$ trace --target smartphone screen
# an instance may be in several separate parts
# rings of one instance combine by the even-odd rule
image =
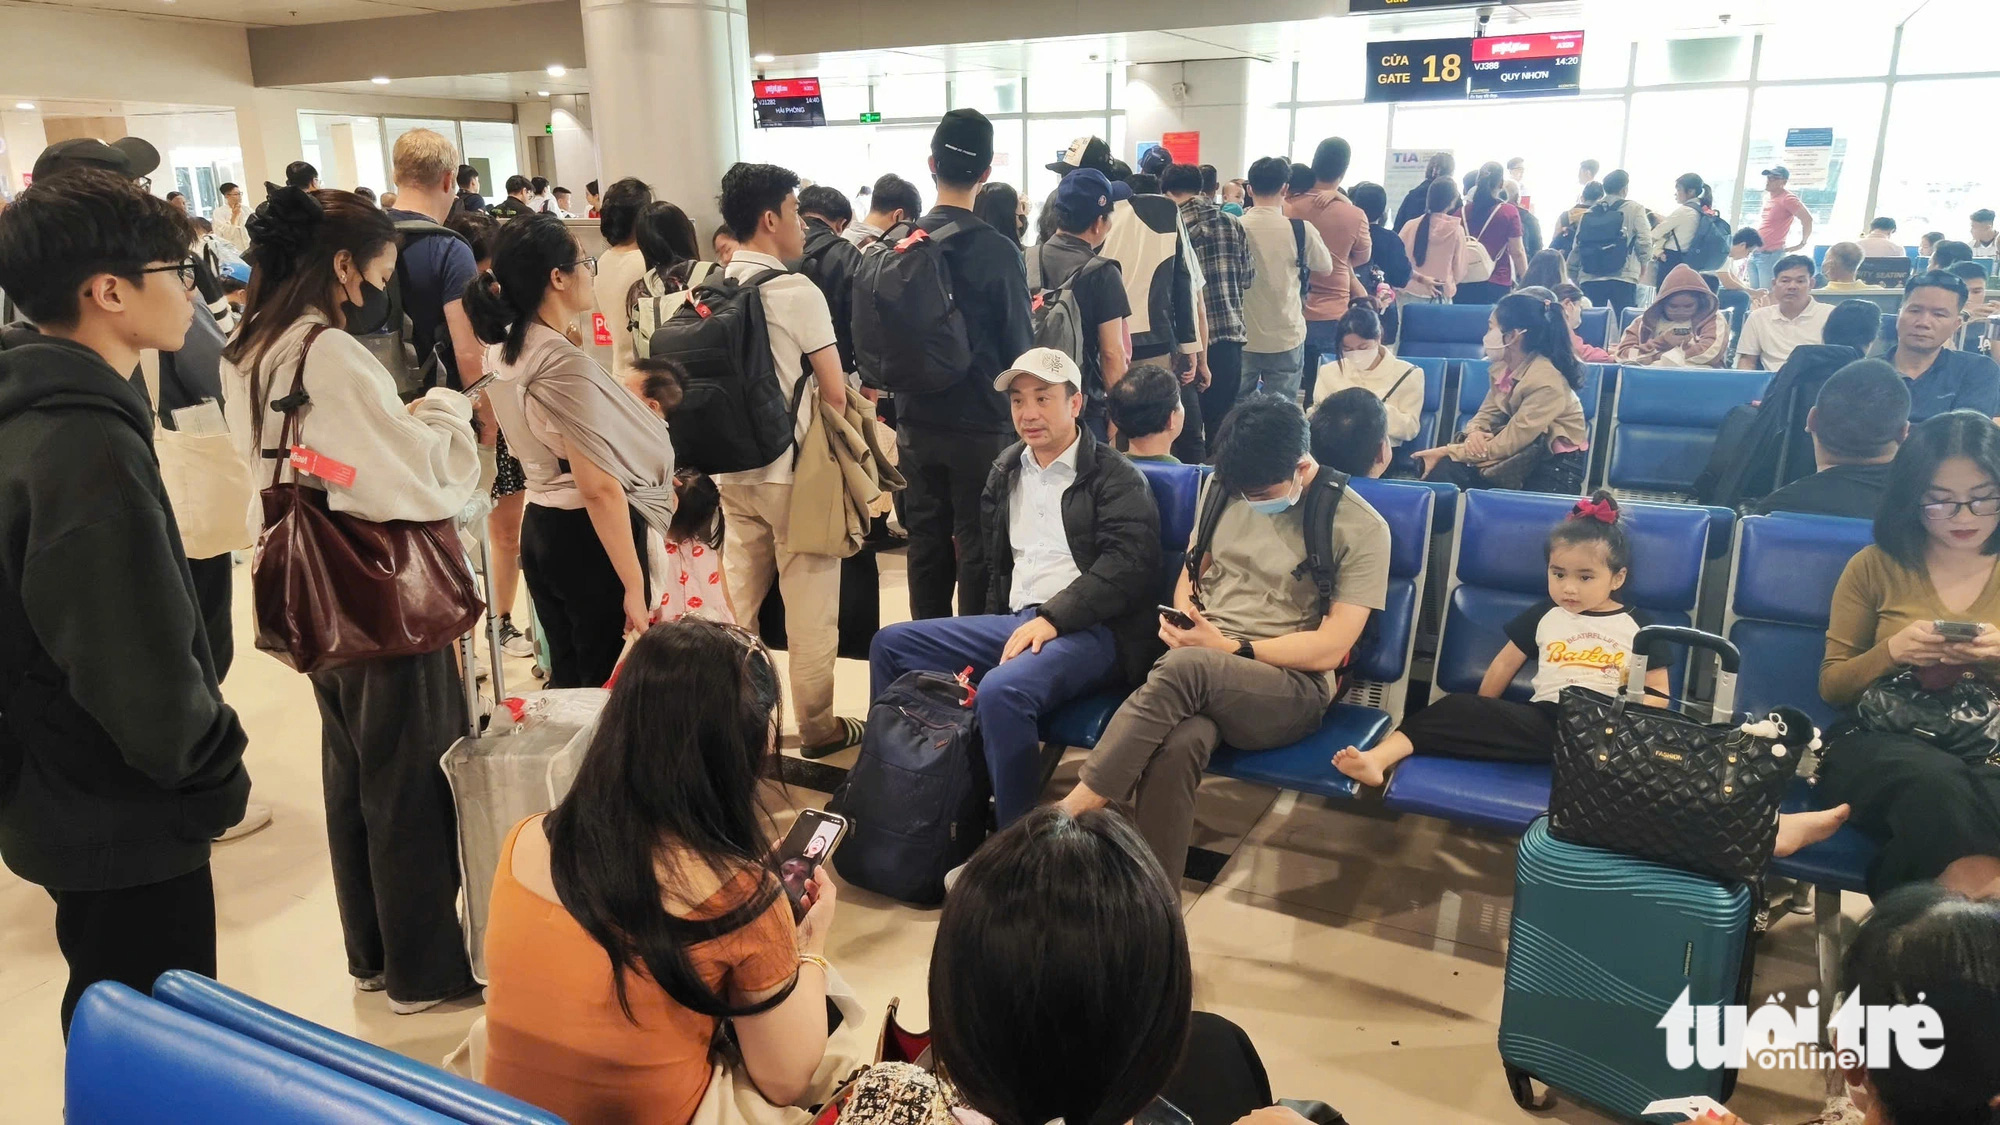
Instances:
[[[797,918],[804,915],[803,895],[814,868],[826,863],[845,835],[849,823],[841,815],[804,808],[772,859]]]
[[[1980,635],[1980,628],[1977,623],[1969,622],[1935,621],[1932,626],[1943,637],[1953,640],[1974,640]]]

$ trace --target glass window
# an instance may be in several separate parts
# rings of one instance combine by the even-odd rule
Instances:
[[[1857,5],[1842,11],[1840,20],[1794,20],[1768,26],[1763,33],[1757,76],[1765,81],[1810,78],[1846,78],[1887,75],[1894,30],[1883,20],[1878,27],[1867,21],[1883,19],[1874,7]]]
[[[1108,105],[1107,69],[1098,63],[1085,66],[1060,69],[1038,69],[1025,76],[1027,110],[1037,113],[1102,109]],[[1102,131],[1101,117],[1100,125],[1091,132]]]
[[[384,161],[380,119],[376,117],[301,112],[300,120],[304,150],[302,157],[319,171],[322,186],[347,190],[357,186],[367,186],[379,192],[388,186]],[[453,123],[443,122],[448,129]]]
[[[1278,107],[1259,107],[1253,105],[1247,109],[1245,137],[1246,154],[1244,167],[1233,171],[1223,169],[1224,178],[1246,174],[1248,163],[1263,157],[1288,154],[1290,142],[1291,110]]]
[[[1990,35],[1994,13],[1992,0],[1929,0],[1905,22],[1897,70],[1899,74],[1930,74],[1992,69],[1991,50],[1981,52],[1980,47],[1990,47]]]
[[[385,161],[380,117],[351,117],[352,129],[355,185],[365,185],[379,193],[393,188]]]
[[[995,75],[991,72],[968,72],[953,75],[952,101],[953,107],[971,107],[989,114],[1021,112],[1020,77]]]
[[[1823,180],[1794,168],[1793,189],[1814,215],[1813,244],[1826,244],[1858,237],[1866,224],[1865,208],[1882,108],[1884,83],[1857,84],[1810,87],[1761,87],[1754,93],[1746,182],[1742,186],[1736,225],[1755,225],[1765,201],[1761,171],[1778,163],[1797,164],[1797,159],[1787,160],[1784,149],[1789,130],[1833,128],[1833,146],[1826,156],[1827,171]],[[1928,154],[1937,150],[1930,146],[1963,139],[1962,122],[1953,122],[1946,131],[1926,134],[1926,146],[1913,151]],[[1917,167],[1937,167],[1927,155],[1914,159]],[[1941,114],[1938,123],[1942,127],[1950,114]]]
[[[1736,178],[1748,90],[1738,89],[1647,92],[1635,93],[1627,136],[1625,167],[1633,180],[1629,195],[1664,216],[1675,206],[1674,181],[1685,172],[1698,173],[1710,186],[1719,209],[1726,218],[1739,193]],[[1674,138],[1671,144],[1651,143],[1658,138]]]
[[[946,110],[946,82],[943,72],[911,75],[883,75],[875,80],[875,109],[888,118],[939,118]]]
[[[386,117],[384,121],[392,148],[394,140],[404,133],[417,128],[426,128],[438,132],[451,141],[460,150],[462,158],[464,146],[463,141],[459,134],[457,122],[452,120],[391,117]]]
[[[2000,96],[2000,78],[1898,83],[1893,101],[1876,213],[1896,218],[1901,240],[1913,246],[1924,231],[1939,230],[1955,240],[1968,238],[1968,213],[1979,208],[1995,206],[1995,185],[2000,185],[2000,148],[1988,143],[1968,143],[1968,111],[1976,117]]]
[[[1686,82],[1737,81],[1749,79],[1752,39],[1748,36],[1641,40],[1638,54],[1635,84],[1642,86]]]
[[[1576,170],[1583,159],[1595,157],[1608,172],[1618,161],[1616,143],[1624,124],[1624,99],[1612,98],[1557,98],[1448,105],[1403,105],[1396,112],[1393,145],[1400,149],[1442,149],[1454,152],[1459,180],[1486,161],[1506,162],[1517,155],[1525,161],[1523,192],[1535,214],[1543,220],[1545,238],[1553,235],[1553,216],[1573,201],[1579,189]]]
[[[509,177],[520,174],[515,143],[515,126],[510,122],[465,121],[461,123],[464,162],[482,170],[483,193],[490,199],[496,199],[505,193],[504,185]]]
[[[1587,90],[1625,88],[1630,73],[1633,41],[1631,36],[1595,30],[1587,30],[1580,79],[1581,88]]]
[[[832,123],[843,123],[858,122],[860,114],[869,110],[869,89],[866,83],[848,84],[835,84],[822,82],[822,95],[827,122]]]
[[[1297,128],[1292,159],[1309,164],[1319,143],[1327,137],[1337,136],[1348,140],[1352,154],[1349,172],[1345,179],[1349,184],[1367,181],[1381,182],[1386,167],[1389,142],[1387,105],[1379,104],[1335,107],[1303,108],[1297,111]]]
[[[872,153],[880,127],[855,124],[814,128],[774,128],[745,130],[743,153],[745,160],[780,165],[813,182],[832,186],[854,199],[863,185],[871,185],[882,173],[893,171],[908,177],[907,168],[874,165]],[[915,182],[927,190],[931,184],[927,175]]]

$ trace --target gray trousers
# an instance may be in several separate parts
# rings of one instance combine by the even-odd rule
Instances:
[[[1224,741],[1241,750],[1269,749],[1294,742],[1319,729],[1332,698],[1326,676],[1282,668],[1209,649],[1172,649],[1154,665],[1145,683],[1121,706],[1082,768],[1081,779],[1094,792],[1115,801],[1130,799],[1136,826],[1176,884],[1185,871],[1196,789],[1213,750]]]

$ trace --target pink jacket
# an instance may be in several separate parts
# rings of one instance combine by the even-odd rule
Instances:
[[[1412,296],[1452,298],[1463,269],[1462,261],[1465,232],[1462,220],[1452,215],[1420,216],[1405,224],[1399,234],[1411,260],[1413,277],[1404,291]],[[1421,223],[1433,222],[1423,260],[1418,260],[1416,237]],[[1418,280],[1414,275],[1420,273],[1436,280],[1436,286]]]

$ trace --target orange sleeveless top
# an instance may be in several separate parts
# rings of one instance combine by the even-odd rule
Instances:
[[[486,940],[488,1049],[485,1084],[558,1114],[573,1124],[687,1125],[705,1092],[711,1072],[708,1054],[715,1021],[680,1006],[641,970],[626,974],[627,992],[636,1025],[620,1009],[608,956],[559,902],[551,902],[523,886],[512,874],[513,850],[525,820],[509,833],[494,880]],[[692,947],[690,957],[703,981],[722,994],[762,992],[785,983],[797,970],[796,936],[788,900],[780,894],[766,913],[733,934]],[[719,890],[692,917],[715,918],[755,891],[754,875],[746,872]]]

